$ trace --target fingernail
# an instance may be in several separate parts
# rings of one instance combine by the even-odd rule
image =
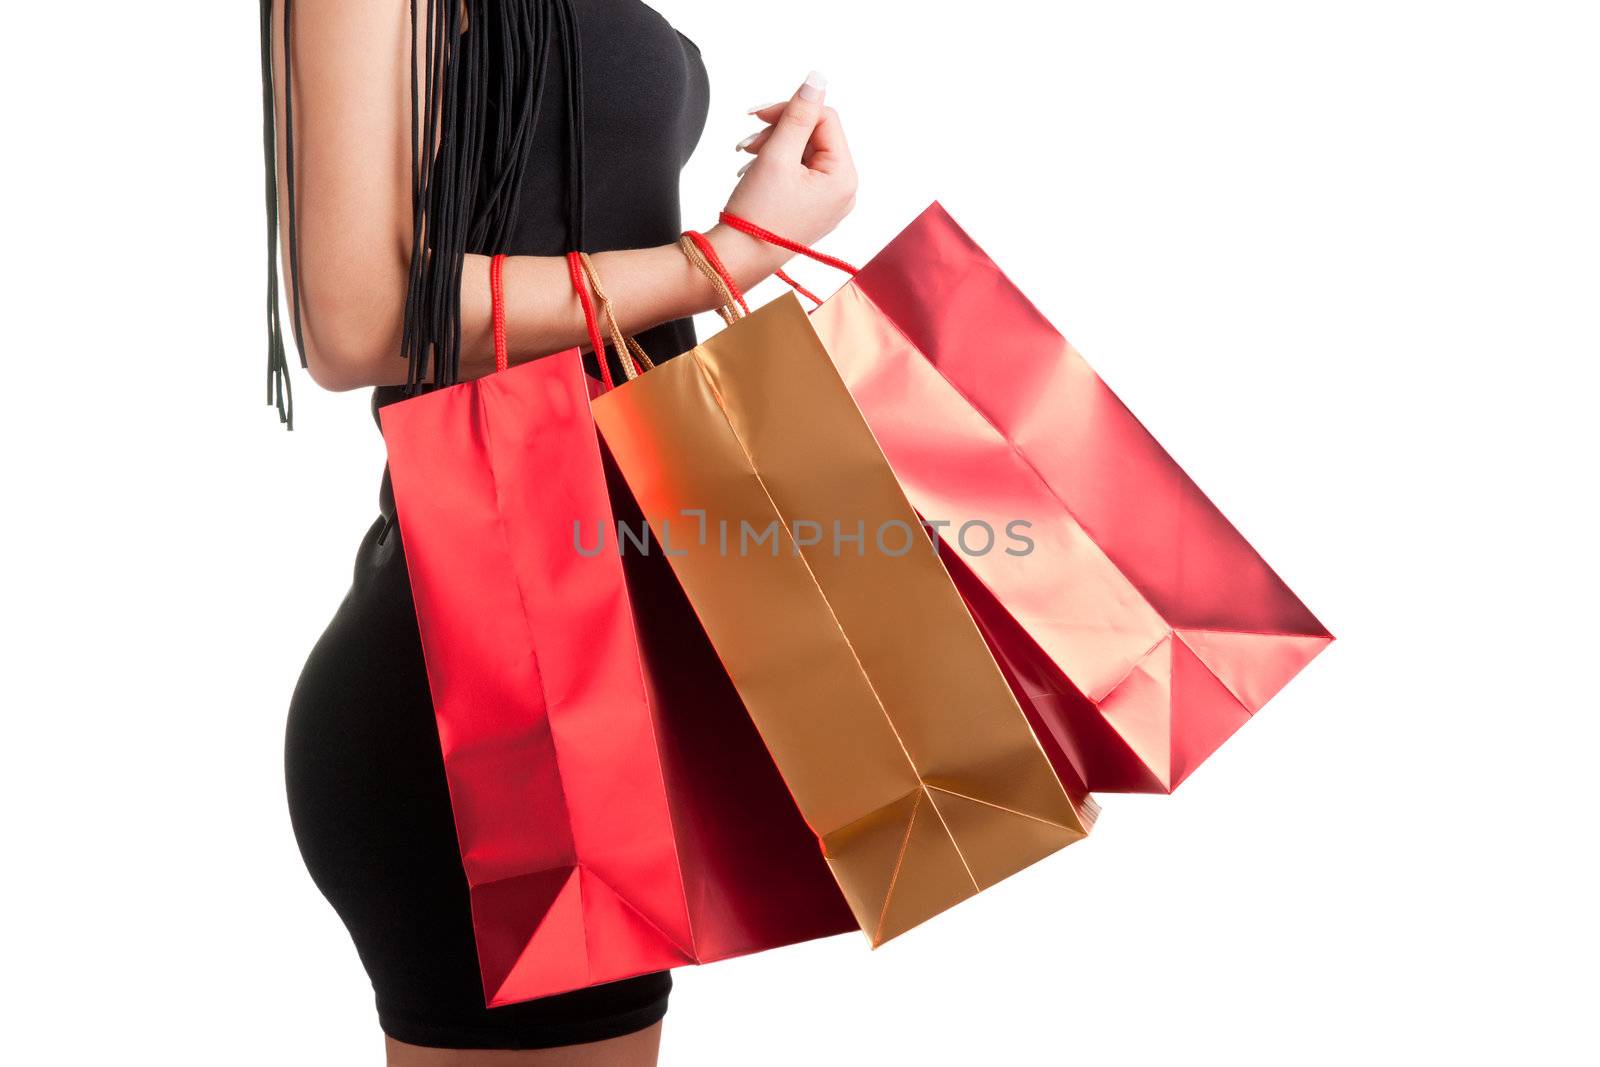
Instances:
[[[747,173],[757,160],[753,158],[738,169],[736,177],[742,177]]]
[[[823,97],[828,85],[828,77],[817,71],[811,71],[799,91],[800,98],[809,101],[820,101]]]
[[[786,101],[778,101],[757,106],[750,109],[747,113],[749,115],[756,115],[762,112],[781,105]]]
[[[743,151],[751,147],[760,136],[762,131],[750,135],[738,143],[735,150],[738,151]]]

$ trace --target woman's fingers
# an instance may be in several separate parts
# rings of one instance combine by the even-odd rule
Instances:
[[[836,111],[831,108],[824,108],[822,115],[811,136],[806,164],[810,169],[826,174],[839,174],[853,168],[853,161],[840,119]]]
[[[762,149],[764,155],[800,162],[822,116],[827,80],[820,73],[812,72],[794,96],[783,108],[768,131]]]
[[[805,104],[820,105],[826,81],[814,73],[793,100],[751,109],[750,114],[772,124],[742,139],[735,147],[736,151],[759,156],[781,129],[792,128],[795,140],[803,130],[807,138],[799,156],[802,165],[825,174],[841,173],[854,167],[839,115],[833,108],[819,106],[812,112]],[[742,177],[754,164],[751,159],[737,171]],[[808,117],[808,113],[816,115],[814,120]]]
[[[769,125],[775,122],[787,105],[788,101],[780,101],[775,103],[763,105],[750,110],[748,114]]]
[[[758,154],[770,138],[772,130],[770,126],[752,134],[740,142],[736,147],[736,151]]]
[[[791,101],[785,100],[752,108],[747,114],[767,124],[767,128],[758,131],[737,146],[737,150],[758,153],[765,144],[770,134],[770,127],[782,117]],[[820,91],[825,91],[826,79],[814,71],[807,79],[808,86],[814,80],[818,81]]]
[[[775,154],[794,156],[798,147],[796,161],[808,169],[831,176],[849,176],[853,174],[853,161],[839,116],[834,109],[823,106],[826,79],[814,71],[792,100],[751,109],[750,114],[771,124],[740,141],[735,147],[736,151],[759,157],[776,141],[779,147]],[[741,178],[754,166],[756,159],[744,163],[737,172]]]
[[[833,108],[824,108],[821,118],[813,132],[802,157],[801,163],[810,169],[831,174],[851,165],[851,156],[839,116]],[[774,128],[770,127],[749,136],[736,146],[737,151],[759,156],[771,137]],[[743,164],[738,172],[739,177],[747,172],[755,161],[751,160]]]

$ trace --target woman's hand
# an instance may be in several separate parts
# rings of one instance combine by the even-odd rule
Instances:
[[[727,211],[805,245],[814,245],[834,230],[853,208],[858,183],[854,164],[837,112],[825,106],[826,79],[813,72],[792,99],[752,112],[769,126],[740,144],[738,149],[755,155],[727,204]],[[761,243],[720,226],[725,233],[713,233],[718,243],[732,246],[722,254],[742,284],[751,284],[780,267],[790,254],[762,244],[759,251],[741,242]]]

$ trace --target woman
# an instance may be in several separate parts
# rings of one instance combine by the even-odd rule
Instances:
[[[589,249],[624,321],[656,360],[670,358],[694,346],[690,317],[720,303],[711,285],[679,254],[678,174],[703,130],[709,93],[699,51],[640,0],[263,0],[268,210],[287,250],[284,277],[302,359],[317,384],[335,390],[375,387],[374,409],[413,392],[479,376],[493,369],[488,255],[508,253],[504,276],[511,353],[519,362],[584,344],[587,334],[562,253]],[[290,709],[285,766],[294,830],[312,876],[347,925],[373,984],[390,1064],[653,1065],[671,979],[664,973],[507,1008],[485,1009],[462,871],[392,495],[385,476],[378,517],[358,550],[353,587],[306,665]],[[727,209],[808,244],[828,234],[852,208],[856,178],[838,118],[824,103],[824,82],[813,74],[789,101],[752,111],[767,127],[738,147],[756,156],[732,193]],[[707,235],[740,285],[750,286],[779,268],[787,254],[718,226]],[[286,422],[292,416],[272,261],[270,393]]]

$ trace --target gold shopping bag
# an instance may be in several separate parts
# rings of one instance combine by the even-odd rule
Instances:
[[[1093,800],[1063,788],[884,457],[798,301],[787,294],[694,349],[595,400],[595,422],[802,812],[862,929],[876,946],[1086,835],[1094,814]]]

